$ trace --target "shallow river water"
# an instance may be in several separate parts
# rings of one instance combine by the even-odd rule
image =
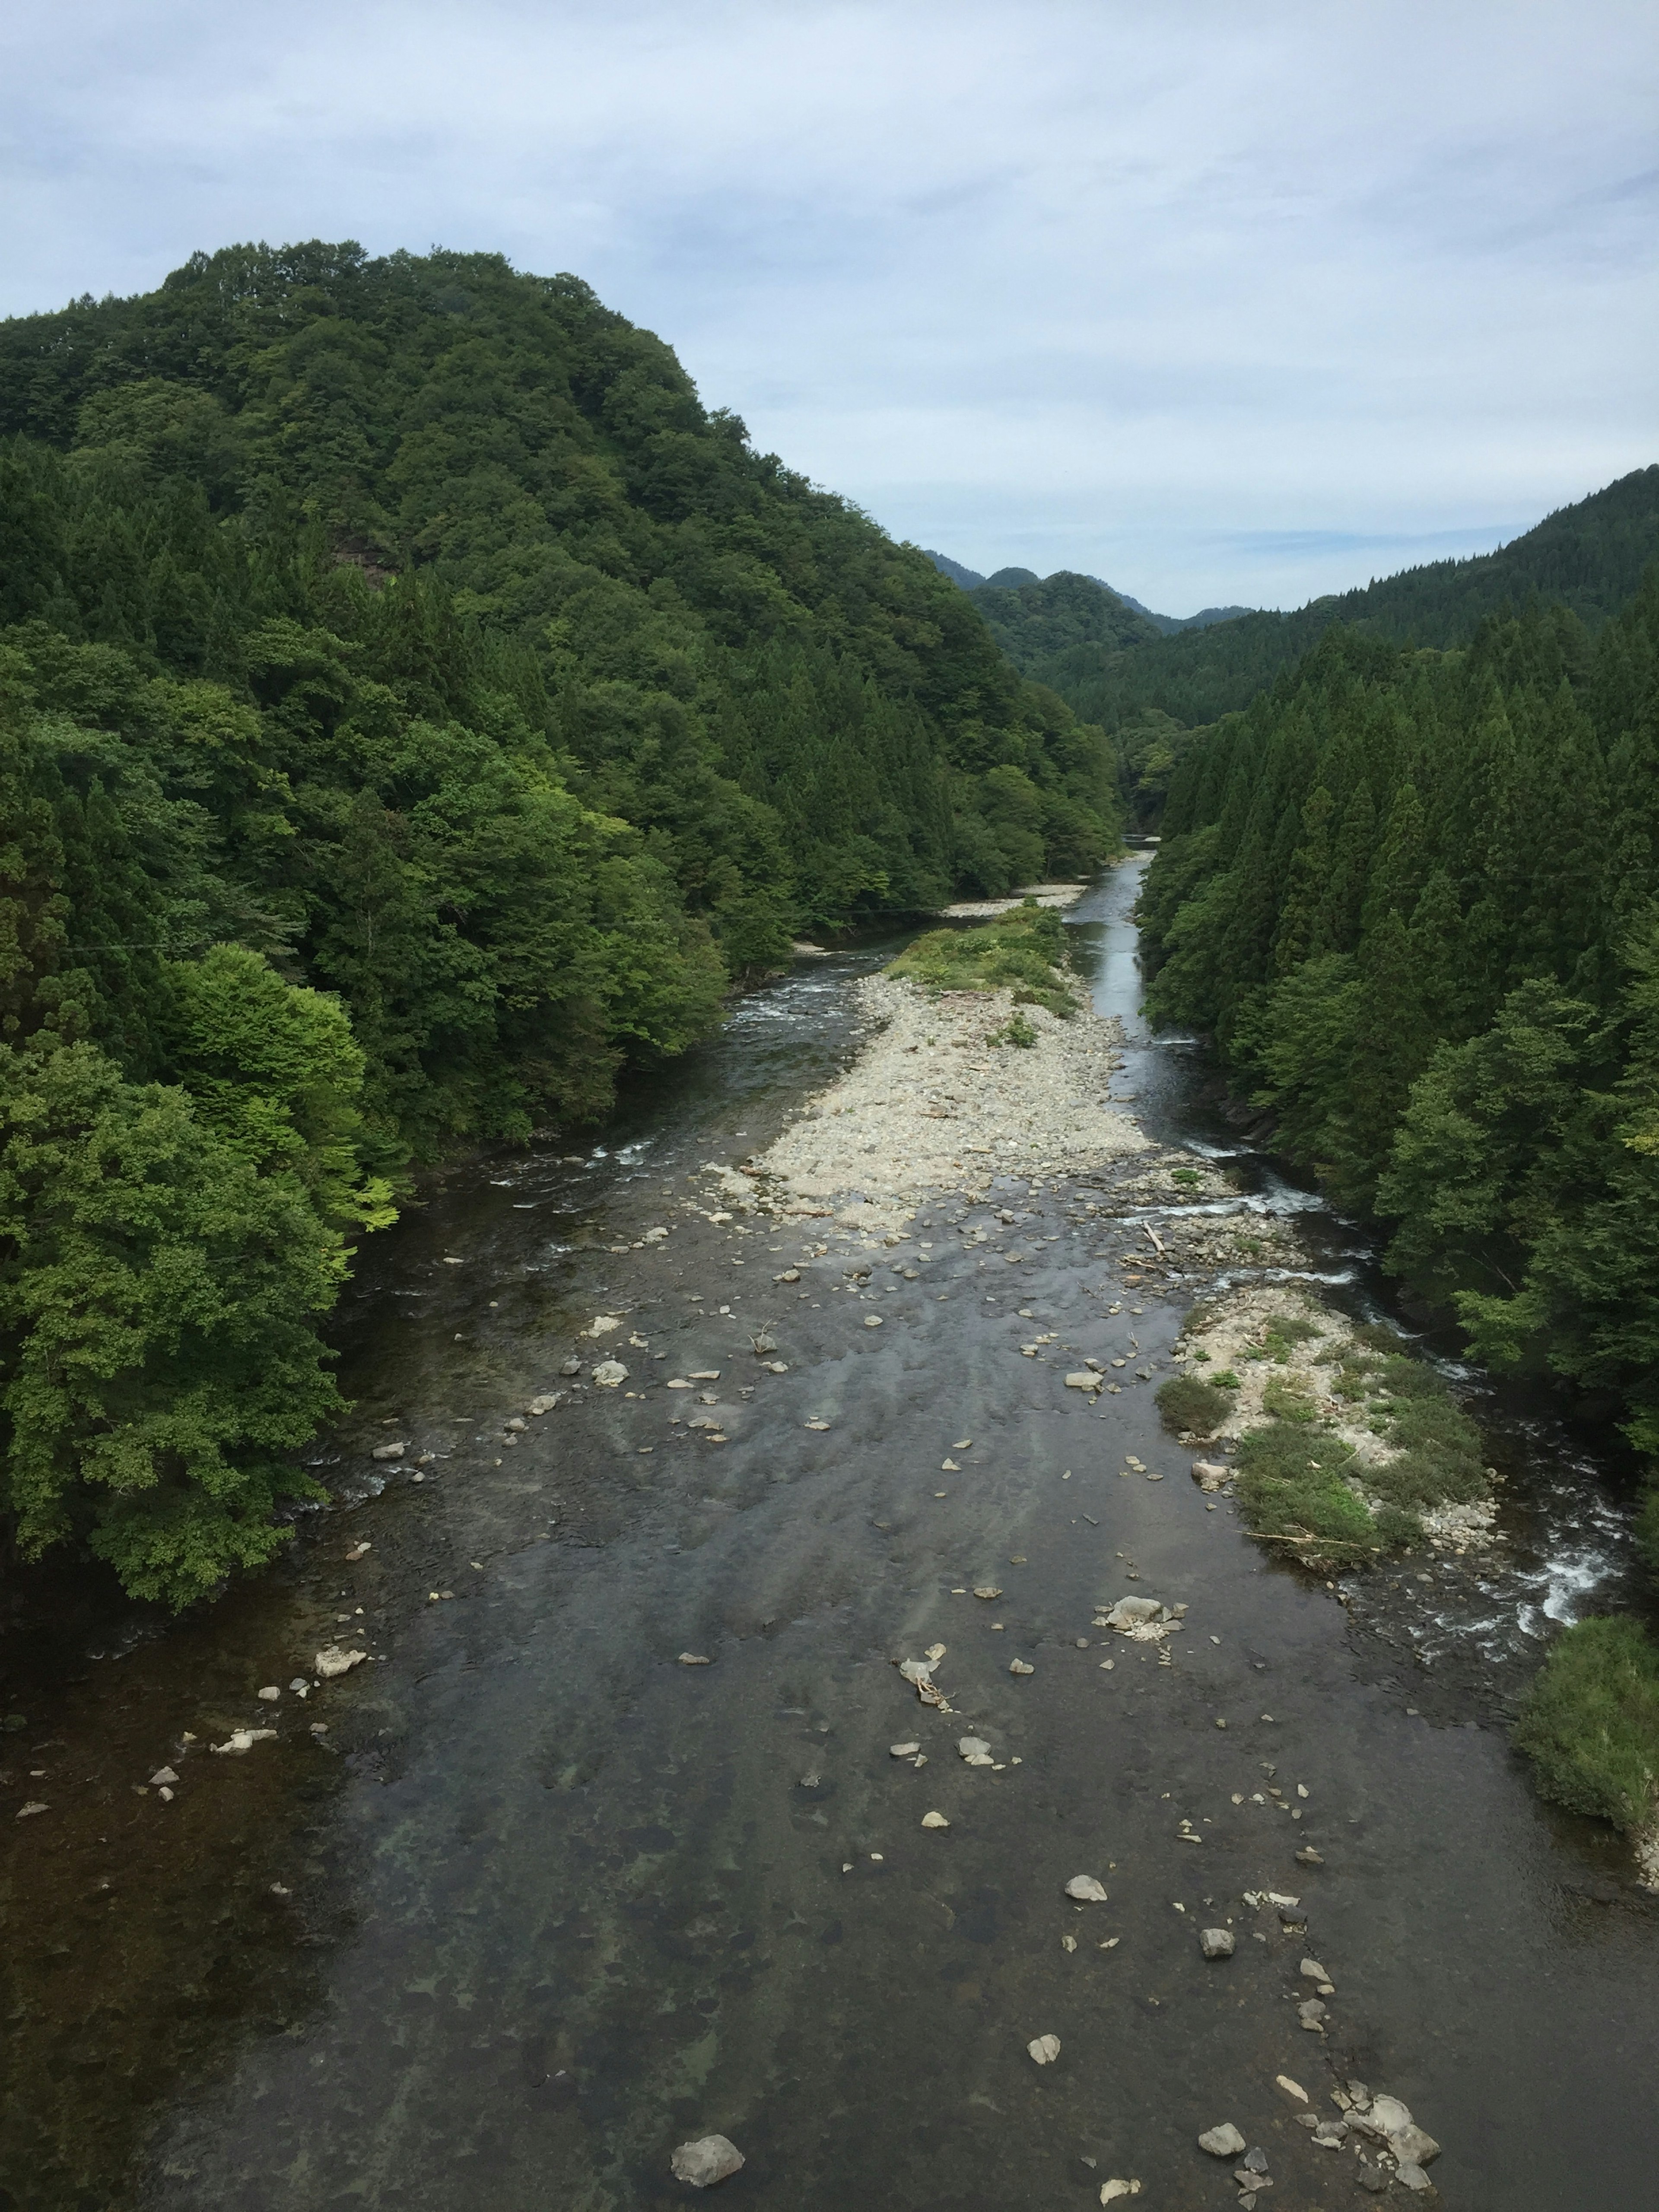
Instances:
[[[703,1171],[758,1151],[857,1047],[851,987],[890,946],[814,962],[742,1000],[720,1038],[629,1107],[580,1158],[538,1150],[454,1171],[365,1254],[338,1331],[352,1420],[318,1457],[338,1502],[305,1521],[291,1561],[198,1620],[171,1627],[37,1582],[15,1591],[4,1638],[5,1967],[0,2211],[316,2212],[325,2207],[635,2212],[686,2201],[667,2164],[676,2142],[718,2130],[747,2157],[724,2197],[790,2212],[1094,2206],[1107,2179],[1135,2179],[1150,2212],[1234,2203],[1233,2166],[1196,2148],[1197,2132],[1229,2119],[1268,2154],[1274,2212],[1369,2202],[1358,2159],[1314,2147],[1273,2078],[1291,2075],[1321,2104],[1350,2075],[1400,2097],[1444,2148],[1431,2179],[1462,2212],[1583,2212],[1659,2203],[1651,2140],[1659,2027],[1659,1917],[1614,1838],[1539,1804],[1500,1725],[1553,1619],[1620,1589],[1627,1555],[1618,1478],[1545,1407],[1477,1394],[1506,1483],[1503,1553],[1336,1591],[1268,1559],[1198,1493],[1142,1382],[1095,1411],[1018,1345],[1043,1329],[1082,1355],[1165,1362],[1194,1284],[1124,1276],[1123,1237],[1081,1231],[1060,1189],[1001,1186],[1018,1273],[958,1237],[956,1201],[923,1210],[912,1247],[855,1255],[829,1223],[714,1222]],[[1232,1158],[1246,1205],[1302,1216],[1313,1276],[1356,1310],[1386,1299],[1365,1239],[1245,1151],[1211,1107],[1191,1048],[1140,1030],[1128,861],[1075,911],[1080,958],[1131,1042],[1116,1081],[1158,1139]],[[639,1396],[585,1389],[507,1444],[502,1422],[547,1390],[599,1314]],[[1136,1592],[1189,1607],[1171,1658],[1091,1630],[1095,1602]],[[669,1422],[698,1401],[660,1382],[713,1370],[725,1442]],[[938,1642],[949,1716],[923,1707],[892,1664]],[[287,1686],[336,1638],[371,1656],[302,1700]],[[1309,1953],[1334,1982],[1323,2036],[1298,2027]],[[243,1758],[208,1753],[231,1728],[276,1727]],[[1236,1955],[1206,1963],[1197,1930],[1231,1922]],[[968,1768],[954,1747],[969,1731],[992,1744],[994,1766]],[[788,1372],[760,1369],[749,1338],[765,1325]],[[1064,1883],[1093,1874],[1109,1901],[1074,1905]],[[1300,1899],[1289,1918],[1243,1900],[1267,1889]]]

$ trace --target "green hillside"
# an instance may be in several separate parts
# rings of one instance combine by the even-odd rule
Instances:
[[[679,1052],[716,1023],[729,981],[786,955],[790,934],[1093,867],[1115,842],[1111,762],[1103,740],[1003,657],[970,599],[847,504],[751,447],[740,421],[705,407],[667,345],[606,309],[579,279],[518,275],[495,256],[389,256],[319,243],[198,255],[153,292],[0,325],[0,1503],[24,1552],[84,1539],[136,1589],[180,1601],[271,1553],[282,1499],[311,1490],[292,1454],[336,1401],[319,1335],[358,1233],[390,1218],[392,1188],[409,1161],[605,1110],[624,1064]]]
[[[1149,647],[1122,647],[1080,639],[1025,671],[1056,692],[1082,717],[1114,730],[1135,721],[1151,707],[1188,726],[1206,724],[1245,705],[1284,670],[1294,665],[1334,623],[1393,641],[1441,647],[1468,644],[1485,617],[1536,598],[1569,608],[1592,630],[1611,617],[1636,592],[1645,564],[1659,554],[1659,465],[1638,471],[1549,518],[1492,555],[1428,564],[1287,613],[1258,612],[1176,634]]]
[[[1195,736],[1171,783],[1162,843],[1141,902],[1146,942],[1158,969],[1148,1006],[1155,1019],[1212,1033],[1236,1089],[1273,1114],[1279,1147],[1323,1178],[1340,1200],[1393,1224],[1389,1264],[1463,1322],[1477,1355],[1492,1365],[1553,1373],[1624,1406],[1633,1438],[1659,1454],[1659,569],[1627,606],[1594,632],[1561,605],[1486,621],[1466,652],[1407,648],[1345,628],[1330,629],[1297,668],[1241,714]]]
[[[1023,673],[1048,683],[1043,671],[1068,652],[1079,647],[1111,653],[1158,643],[1162,635],[1155,623],[1128,608],[1116,595],[1085,575],[1061,571],[1043,580],[1035,579],[1012,586],[1000,586],[994,579],[973,591],[974,605],[1014,665]]]

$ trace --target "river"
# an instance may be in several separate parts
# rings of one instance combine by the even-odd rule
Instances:
[[[1137,2179],[1149,2208],[1222,2205],[1238,2191],[1194,2136],[1228,2119],[1268,2154],[1276,2212],[1360,2202],[1358,2160],[1313,2146],[1274,2076],[1294,2076],[1321,2105],[1350,2076],[1399,2097],[1444,2148],[1431,2179],[1461,2212],[1586,2212],[1658,2198],[1649,2141],[1659,2019],[1659,1915],[1611,1834],[1539,1803],[1501,1726],[1553,1620],[1626,1590],[1624,1473],[1540,1404],[1466,1379],[1505,1479],[1503,1550],[1334,1590],[1267,1558],[1201,1499],[1142,1388],[1094,1414],[1010,1340],[1012,1297],[1080,1351],[1168,1356],[1188,1287],[1123,1285],[1055,1188],[1006,1194],[1024,1260],[1017,1294],[988,1297],[956,1202],[924,1209],[915,1281],[877,1249],[860,1279],[825,1225],[716,1220],[705,1171],[757,1151],[857,1048],[851,985],[894,950],[877,944],[813,962],[741,1000],[719,1038],[631,1098],[599,1142],[456,1168],[366,1253],[337,1326],[352,1419],[315,1458],[335,1492],[277,1571],[181,1626],[99,1604],[67,1576],[15,1590],[3,1644],[7,1789],[48,1804],[7,1835],[1,2212],[315,2212],[324,2207],[635,2212],[686,2201],[667,2164],[674,2144],[718,2130],[749,2161],[722,2196],[792,2212],[1092,2206],[1109,2178]],[[1387,1308],[1366,1237],[1247,1150],[1212,1103],[1194,1048],[1140,1026],[1132,858],[1073,912],[1079,963],[1130,1041],[1116,1080],[1154,1137],[1229,1161],[1249,1206],[1300,1217],[1314,1279],[1357,1311]],[[509,1431],[603,1314],[640,1396],[590,1390]],[[1134,1589],[1189,1607],[1173,1661],[1091,1631],[1095,1601]],[[669,1427],[662,1376],[714,1373],[728,1440]],[[891,1662],[939,1642],[949,1717],[921,1706]],[[307,1655],[337,1639],[370,1654],[345,1680],[296,1694]],[[1309,1951],[1335,1984],[1322,2035],[1297,2025]],[[1232,1922],[1236,1954],[1206,1962],[1197,1929]],[[277,1736],[218,1759],[208,1743],[261,1724]],[[749,1340],[764,1325],[788,1372],[761,1369]],[[992,1744],[989,1770],[957,1757],[966,1729]],[[1092,1874],[1109,1899],[1078,1906],[1062,1891]],[[1285,1916],[1243,1901],[1267,1889],[1301,1899]]]

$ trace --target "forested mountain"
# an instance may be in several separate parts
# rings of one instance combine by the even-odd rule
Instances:
[[[1161,634],[1153,623],[1093,579],[1062,570],[1047,579],[1001,586],[994,579],[973,592],[974,604],[1015,666],[1035,680],[1048,683],[1046,673],[1069,650],[1081,645],[1112,653],[1158,643]]]
[[[334,1401],[316,1323],[335,1297],[356,1231],[388,1218],[388,1182],[409,1159],[604,1109],[624,1059],[676,1052],[710,1027],[730,976],[783,953],[792,932],[1092,867],[1115,842],[1111,765],[1103,738],[1008,665],[969,598],[844,503],[750,447],[740,421],[705,407],[667,346],[606,309],[577,278],[520,276],[495,256],[389,256],[319,243],[198,255],[148,296],[93,301],[0,325],[0,1421],[4,1509],[25,1551],[86,1535],[135,1589],[180,1601],[272,1551],[277,1501],[309,1486],[290,1455]]]
[[[1226,621],[1255,611],[1238,605],[1206,608],[1189,617],[1172,617],[1155,612],[1128,594],[1117,591],[1103,580],[1088,574],[1081,580],[1094,586],[1118,605],[1145,618],[1162,636]],[[925,548],[927,557],[938,569],[964,590],[978,591],[988,586],[999,589],[1014,589],[1042,582],[1033,571],[1017,568],[1002,569],[988,578],[937,551]],[[1054,583],[1060,574],[1070,575],[1072,572],[1057,572],[1047,580]]]
[[[1632,1439],[1659,1453],[1659,568],[1624,611],[1591,625],[1571,607],[1540,604],[1481,623],[1466,651],[1414,649],[1340,626],[1243,713],[1197,736],[1174,776],[1142,913],[1158,969],[1150,1006],[1156,1018],[1212,1032],[1234,1086],[1273,1113],[1280,1147],[1318,1171],[1340,1200],[1396,1225],[1388,1260],[1428,1298],[1455,1312],[1482,1360],[1562,1377],[1622,1408]],[[1590,542],[1575,528],[1534,537],[1598,615],[1603,604],[1566,548]],[[1604,494],[1599,511],[1618,538],[1656,472]]]
[[[1172,617],[1155,612],[1127,593],[1116,592],[1122,604],[1150,622],[1164,636],[1230,621],[1256,611],[1240,605],[1206,607],[1189,617]],[[1091,578],[1107,590],[1113,589],[1103,580]]]
[[[964,590],[976,590],[988,580],[985,576],[935,550],[924,549],[927,557],[939,572]]]
[[[1202,726],[1244,706],[1283,670],[1294,665],[1334,623],[1342,623],[1377,638],[1439,647],[1468,644],[1486,617],[1535,598],[1567,607],[1591,630],[1613,616],[1636,592],[1645,564],[1659,553],[1659,465],[1634,472],[1548,519],[1493,554],[1421,566],[1343,594],[1327,596],[1292,613],[1253,612],[1127,650],[1103,642],[1081,641],[1028,672],[1065,699],[1080,716],[1115,731],[1136,722],[1150,707],[1186,726]]]

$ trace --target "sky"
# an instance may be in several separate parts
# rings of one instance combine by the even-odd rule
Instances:
[[[147,291],[194,251],[239,241],[354,237],[370,250],[495,250],[538,274],[567,269],[674,346],[708,402],[741,413],[757,444],[859,503],[890,531],[979,568],[1081,568],[1173,615],[1218,603],[1286,606],[1423,561],[1486,550],[1659,453],[1659,15],[1649,0],[881,0],[881,5],[658,0],[60,0],[0,17],[0,313],[31,313],[80,295]]]

